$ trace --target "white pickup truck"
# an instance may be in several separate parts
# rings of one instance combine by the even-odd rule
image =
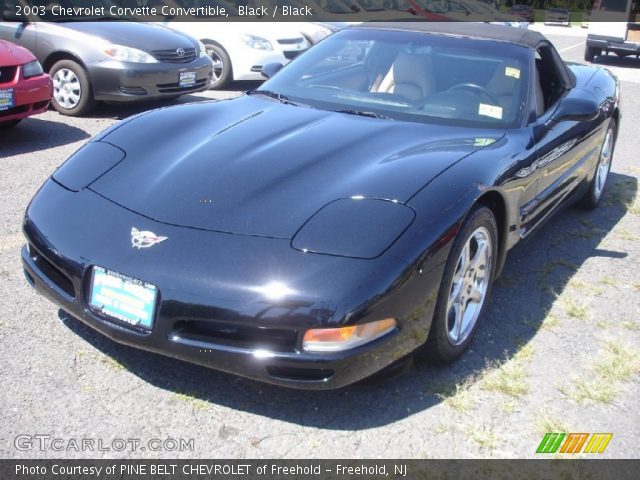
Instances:
[[[640,6],[638,0],[601,0],[595,4],[591,14],[586,43],[584,57],[586,61],[592,62],[597,56],[611,52],[622,57],[631,55],[640,56]]]

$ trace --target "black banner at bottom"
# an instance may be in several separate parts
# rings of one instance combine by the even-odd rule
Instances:
[[[237,479],[250,480],[265,479],[314,480],[337,479],[350,480],[405,479],[409,480],[463,479],[467,480],[490,479],[526,480],[535,479],[604,479],[630,480],[638,478],[640,460],[611,460],[589,459],[574,460],[562,459],[519,460],[285,460],[39,460],[0,460],[0,479],[5,480],[218,480]]]

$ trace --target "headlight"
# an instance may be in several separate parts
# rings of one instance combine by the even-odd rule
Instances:
[[[248,46],[255,49],[268,50],[273,50],[273,46],[267,39],[260,37],[252,35],[242,35],[242,41]]]
[[[372,341],[379,338],[395,329],[396,325],[396,320],[392,318],[388,318],[383,320],[352,326],[337,328],[311,329],[306,331],[303,340],[303,349],[307,351],[324,352],[331,352],[342,351],[356,347]]]
[[[196,42],[198,43],[199,57],[206,57],[207,55],[207,53],[205,45],[200,41]]]
[[[36,76],[43,75],[43,70],[40,64],[36,59],[22,66],[24,78],[30,78]]]
[[[400,237],[413,221],[415,214],[412,208],[393,201],[354,196],[350,198],[337,200],[326,205],[313,215],[299,230],[293,237],[291,244],[294,249],[304,252],[324,254],[354,258],[371,259],[380,256]]]
[[[157,63],[157,60],[149,54],[143,51],[134,48],[118,45],[107,45],[103,50],[106,55],[118,61],[136,63]]]

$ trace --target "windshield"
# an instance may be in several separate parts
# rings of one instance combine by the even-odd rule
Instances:
[[[487,40],[474,40],[451,36],[421,33],[352,28],[332,35],[295,60],[257,91],[268,91],[297,104],[333,111],[347,110],[405,121],[486,127],[509,127],[521,123],[527,96],[528,68],[528,48],[522,46]]]

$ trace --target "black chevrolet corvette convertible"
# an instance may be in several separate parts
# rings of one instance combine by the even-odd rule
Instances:
[[[551,44],[537,32],[493,25],[398,23],[355,26],[329,37],[280,71],[274,64],[263,67],[269,81],[233,100],[182,105],[144,113],[114,125],[83,146],[46,181],[28,207],[23,226],[27,241],[21,255],[27,280],[71,315],[118,342],[271,383],[300,388],[338,388],[365,378],[417,350],[437,362],[452,362],[469,346],[508,250],[531,234],[562,205],[572,202],[593,209],[599,202],[607,179],[620,118],[618,81],[606,69],[563,62]]]

